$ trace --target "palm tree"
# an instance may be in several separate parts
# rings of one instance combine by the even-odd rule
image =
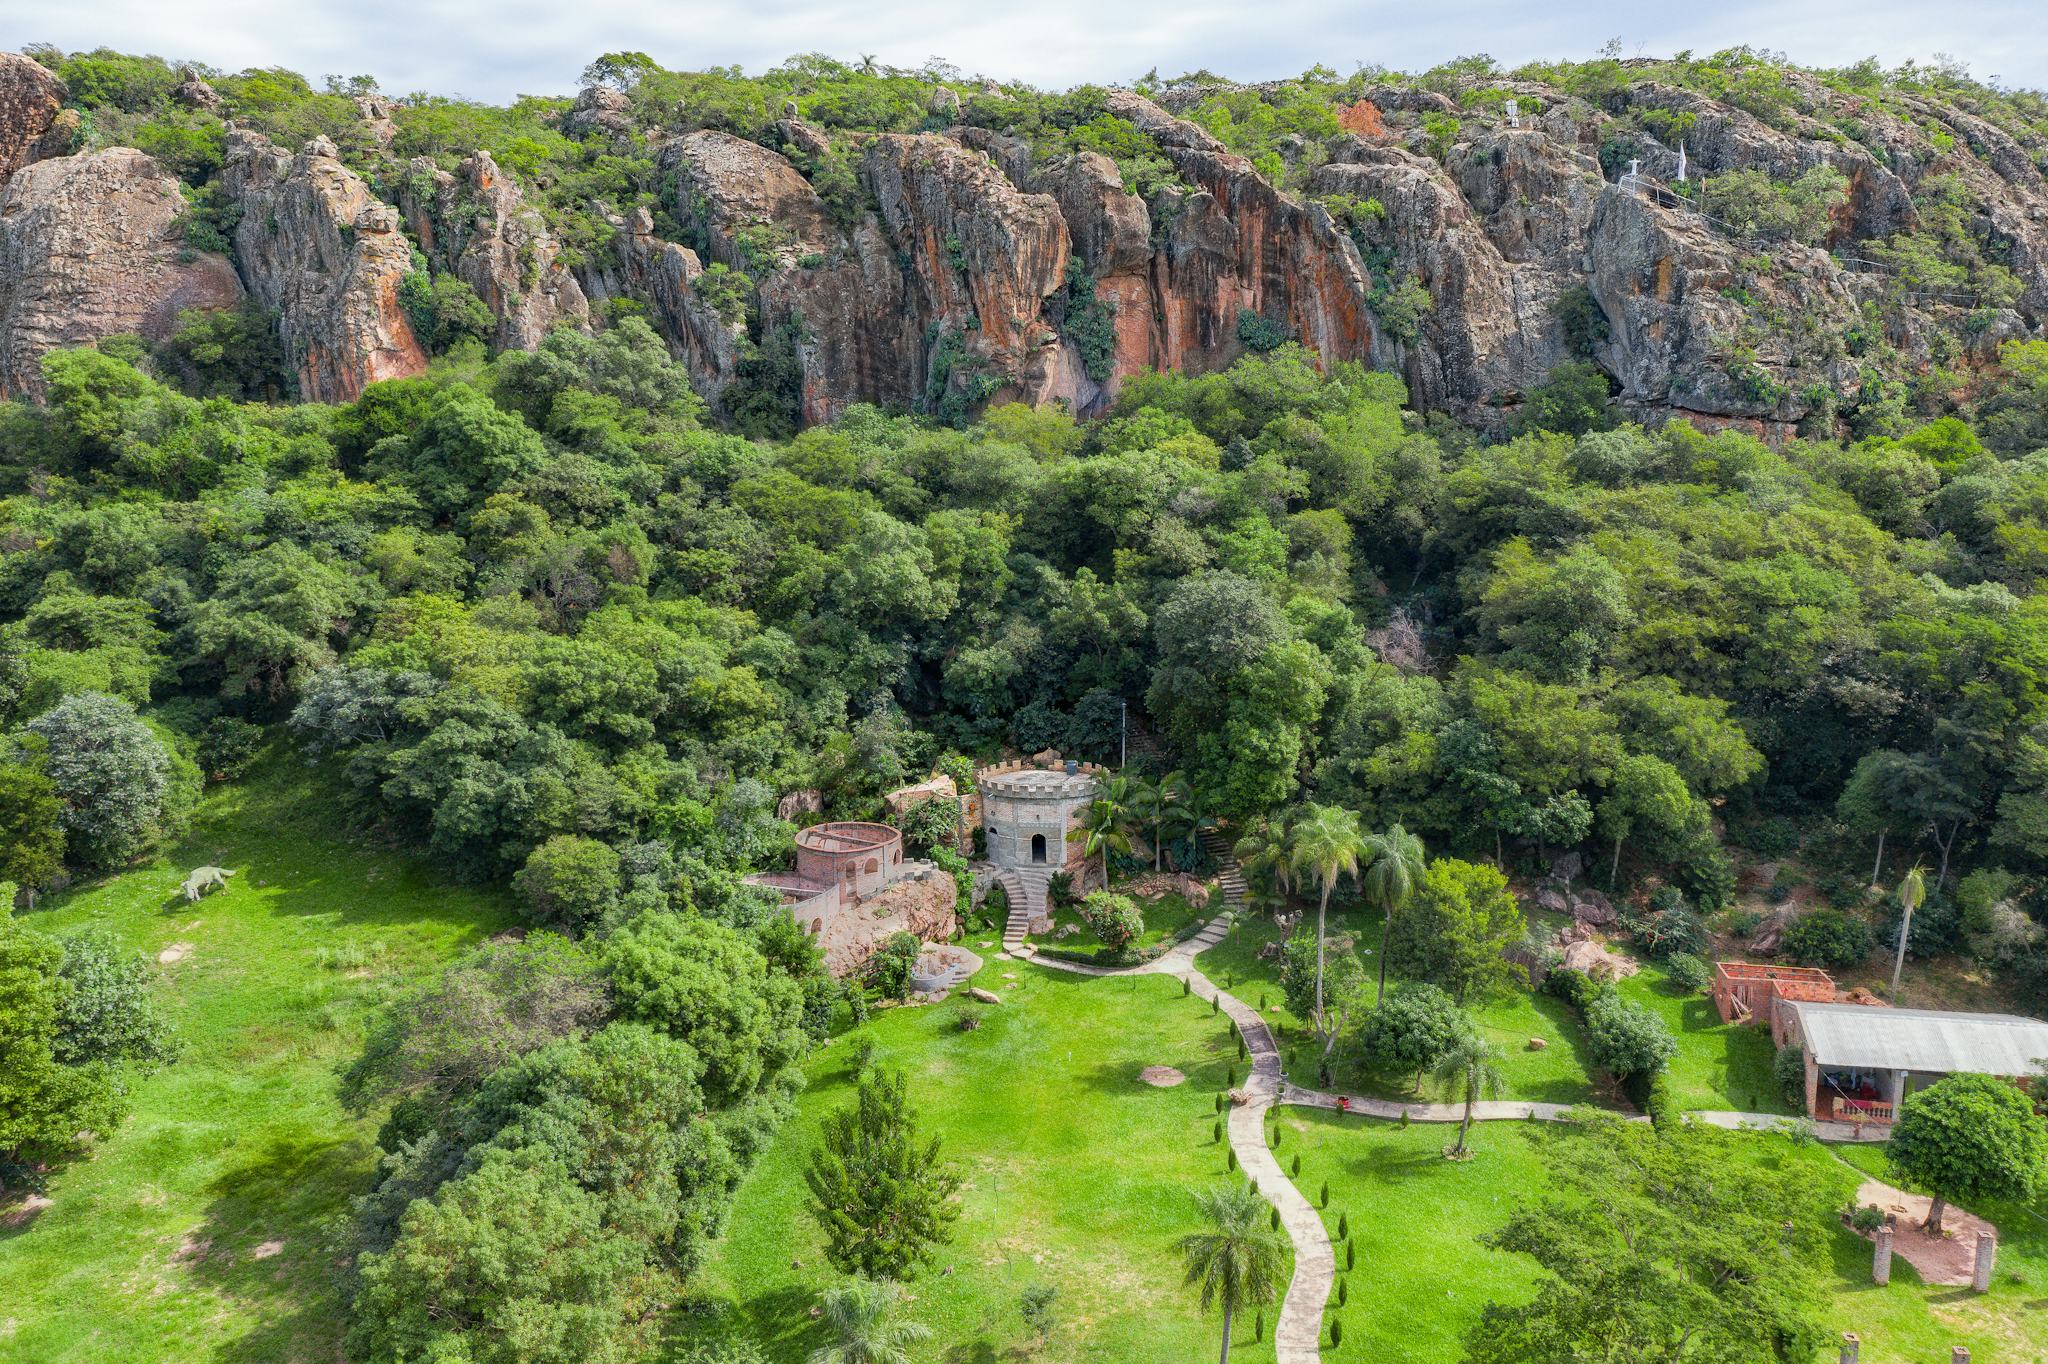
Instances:
[[[1924,872],[1917,863],[1906,875],[1897,891],[1903,912],[1899,933],[1890,991],[1894,1001],[1898,994],[1912,917],[1925,898]]]
[[[1396,822],[1383,833],[1368,835],[1364,841],[1364,852],[1367,862],[1361,881],[1361,888],[1367,900],[1383,913],[1383,926],[1378,968],[1377,1002],[1384,999],[1387,951],[1392,916],[1410,897],[1425,871],[1425,850],[1422,841]]]
[[[822,1298],[823,1318],[838,1337],[838,1343],[815,1350],[809,1357],[809,1364],[910,1364],[909,1345],[931,1338],[931,1329],[919,1323],[894,1319],[893,1315],[901,1290],[893,1284],[857,1279],[845,1285],[826,1290]]]
[[[1255,890],[1270,886],[1275,902],[1283,901],[1291,890],[1292,867],[1289,862],[1289,824],[1285,815],[1273,815],[1265,821],[1262,828],[1239,839],[1232,849],[1232,856],[1238,863],[1250,887]]]
[[[1294,870],[1313,876],[1319,887],[1314,1027],[1324,1032],[1325,929],[1328,899],[1339,877],[1344,874],[1358,875],[1363,840],[1357,815],[1340,807],[1310,804],[1294,825],[1289,836],[1289,860]],[[1335,1041],[1334,1032],[1327,1035],[1323,1054],[1327,1056]]]
[[[1455,1159],[1467,1154],[1467,1137],[1474,1118],[1474,1108],[1479,1098],[1499,1098],[1506,1091],[1506,1079],[1499,1066],[1503,1058],[1500,1049],[1488,1041],[1473,1028],[1462,1033],[1431,1071],[1432,1079],[1447,1101],[1457,1101],[1461,1093],[1465,1107],[1457,1141],[1449,1156]]]
[[[1101,855],[1103,890],[1109,889],[1108,853],[1113,849],[1127,854],[1131,844],[1123,830],[1128,818],[1129,782],[1118,776],[1109,782],[1100,796],[1088,806],[1078,827],[1069,833],[1069,841],[1082,841],[1084,857]]]
[[[1186,1267],[1185,1284],[1198,1287],[1204,1312],[1220,1300],[1223,1312],[1223,1339],[1220,1364],[1228,1364],[1233,1316],[1243,1308],[1265,1306],[1276,1297],[1285,1250],[1282,1238],[1268,1227],[1268,1207],[1262,1198],[1248,1187],[1227,1185],[1193,1195],[1209,1229],[1182,1237],[1176,1244]]]
[[[1159,800],[1156,820],[1157,838],[1170,845],[1181,839],[1199,834],[1204,829],[1215,827],[1216,820],[1204,807],[1204,802],[1183,772],[1174,771],[1161,778],[1159,785]]]
[[[1127,778],[1128,790],[1126,801],[1128,818],[1134,826],[1146,831],[1154,854],[1154,870],[1160,870],[1162,863],[1162,851],[1159,827],[1165,783],[1155,785],[1138,778]]]

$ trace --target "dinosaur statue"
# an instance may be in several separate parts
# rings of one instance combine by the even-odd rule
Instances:
[[[197,901],[210,890],[226,887],[227,880],[234,875],[234,871],[215,866],[203,866],[190,873],[180,887],[188,901]]]

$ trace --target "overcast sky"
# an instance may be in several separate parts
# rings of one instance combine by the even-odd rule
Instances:
[[[1889,64],[1946,53],[1964,61],[1977,76],[2035,88],[2048,87],[2048,32],[2040,0],[1724,0],[1645,4],[1640,0],[1444,0],[1440,3],[1312,0],[1041,0],[1025,7],[955,2],[931,7],[886,0],[822,4],[781,0],[131,0],[0,0],[0,44],[48,42],[70,51],[104,45],[233,68],[282,64],[309,75],[372,73],[390,94],[422,90],[500,101],[519,93],[571,93],[584,62],[605,50],[643,50],[671,69],[736,64],[754,72],[805,50],[912,67],[935,55],[972,72],[1052,86],[1127,80],[1155,66],[1165,75],[1204,67],[1243,80],[1292,75],[1319,61],[1348,74],[1360,61],[1411,70],[1478,50],[1509,64],[1536,58],[1585,57],[1616,37],[1627,54],[1660,55],[1687,48],[1703,53],[1742,43],[1784,51],[1803,64],[1831,66],[1874,54]]]

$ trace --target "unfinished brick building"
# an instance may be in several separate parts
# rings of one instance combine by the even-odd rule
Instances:
[[[746,878],[748,882],[779,890],[785,907],[809,931],[817,935],[839,912],[879,893],[905,873],[901,833],[890,825],[859,821],[835,821],[804,828],[796,834],[797,856],[794,873],[762,873]]]

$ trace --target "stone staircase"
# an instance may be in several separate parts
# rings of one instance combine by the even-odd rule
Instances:
[[[1217,884],[1222,903],[1220,911],[1214,914],[1204,929],[1186,944],[1192,949],[1191,955],[1197,954],[1220,941],[1227,935],[1237,916],[1244,911],[1247,887],[1240,869],[1233,856],[1231,842],[1220,830],[1204,829],[1200,835],[1204,848],[1219,865]]]
[[[1051,870],[1021,869],[1005,869],[998,878],[1009,899],[1009,912],[1002,938],[1004,950],[1013,955],[1025,950],[1031,922],[1047,913]]]

